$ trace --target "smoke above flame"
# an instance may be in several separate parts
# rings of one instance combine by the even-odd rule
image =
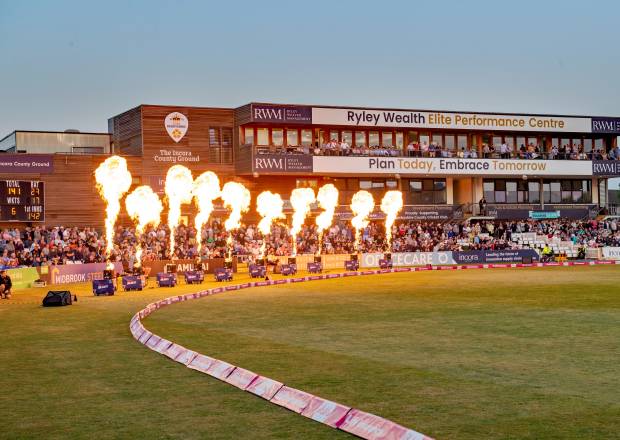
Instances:
[[[136,223],[136,263],[140,267],[143,251],[141,241],[142,235],[145,229],[149,224],[155,227],[159,226],[161,213],[163,209],[162,203],[158,195],[152,190],[150,186],[143,185],[136,188],[125,198],[125,206],[128,214]]]
[[[249,190],[243,185],[237,182],[228,182],[222,187],[221,196],[225,208],[229,208],[231,210],[228,218],[223,225],[229,233],[227,240],[228,256],[228,260],[230,260],[232,253],[232,235],[231,231],[240,227],[240,223],[241,217],[244,212],[247,212],[250,206],[251,198]]]
[[[106,205],[106,217],[105,221],[106,239],[106,256],[109,257],[113,249],[114,228],[120,209],[120,201],[123,196],[130,188],[132,181],[132,177],[127,167],[127,163],[124,158],[117,156],[111,156],[99,165],[95,172],[95,179],[97,184],[97,188]]]
[[[220,196],[220,184],[218,176],[214,173],[210,171],[206,171],[199,176],[194,180],[192,192],[198,211],[194,220],[197,237],[197,252],[200,253],[202,245],[202,228],[207,222],[214,208],[213,201]]]
[[[360,242],[361,234],[361,230],[368,226],[369,222],[368,216],[373,211],[375,204],[372,194],[365,190],[361,190],[354,194],[350,207],[351,210],[355,216],[351,219],[351,222],[356,231],[355,234],[355,239],[354,246],[357,251]]]
[[[256,210],[262,217],[257,226],[259,230],[263,235],[263,243],[261,247],[261,256],[264,257],[269,234],[271,231],[271,226],[276,219],[280,219],[285,217],[283,210],[283,201],[280,194],[268,191],[264,191],[257,196],[256,203]]]
[[[403,207],[403,197],[401,191],[392,190],[385,193],[381,203],[381,209],[386,215],[385,223],[386,245],[388,251],[391,250],[392,240],[392,227],[398,214]]]
[[[191,171],[186,167],[181,165],[175,165],[168,169],[165,184],[165,192],[168,202],[168,217],[167,224],[169,228],[170,237],[169,244],[169,251],[170,257],[174,253],[175,243],[175,231],[179,224],[181,213],[181,204],[192,202],[192,197],[193,179]]]
[[[319,238],[318,243],[318,253],[320,256],[322,249],[322,240],[324,231],[330,227],[333,221],[335,210],[338,205],[338,201],[339,193],[337,188],[332,184],[327,184],[322,186],[319,190],[316,198],[319,205],[323,210],[316,218],[315,221]]]
[[[316,201],[314,190],[310,188],[297,188],[292,191],[290,199],[291,204],[293,207],[294,211],[292,219],[292,226],[290,231],[292,238],[292,243],[293,247],[292,251],[292,255],[297,255],[297,242],[296,238],[302,227],[308,214],[310,213],[312,203]]]

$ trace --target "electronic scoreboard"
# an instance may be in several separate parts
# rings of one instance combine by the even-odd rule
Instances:
[[[41,222],[45,220],[44,182],[40,181],[0,180],[0,222],[9,222],[13,221],[28,222]]]

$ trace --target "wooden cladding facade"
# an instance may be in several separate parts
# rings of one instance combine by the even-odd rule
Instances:
[[[99,155],[82,155],[56,154],[53,158],[54,171],[50,174],[0,174],[0,179],[33,180],[40,180],[45,182],[45,222],[39,223],[32,223],[32,225],[43,224],[51,226],[78,226],[103,228],[105,213],[105,206],[96,188],[94,176],[94,171],[107,156]],[[140,168],[140,157],[126,157],[129,169],[133,171]],[[129,221],[122,208],[120,221],[125,222]],[[0,227],[15,227],[16,223],[2,223]]]

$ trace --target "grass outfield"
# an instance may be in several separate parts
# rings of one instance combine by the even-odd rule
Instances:
[[[620,266],[513,269],[405,273],[275,286],[226,293],[165,308],[145,319],[146,328],[197,351],[214,356],[320,396],[381,415],[439,439],[520,438],[616,438],[620,429]],[[314,439],[351,437],[294,414],[205,375],[183,367],[139,345],[129,334],[128,323],[134,312],[152,300],[198,289],[191,286],[119,294],[115,297],[92,297],[88,286],[71,286],[72,292],[84,292],[75,306],[58,309],[44,309],[39,306],[43,291],[34,289],[17,293],[12,301],[0,301],[0,404],[2,411],[0,438],[141,438]]]

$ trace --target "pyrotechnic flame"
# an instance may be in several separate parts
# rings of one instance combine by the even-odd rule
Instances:
[[[317,252],[320,256],[322,248],[322,240],[324,231],[330,227],[332,223],[335,210],[338,204],[339,191],[333,184],[327,184],[318,189],[317,200],[319,205],[324,211],[317,216],[315,220],[317,227],[318,236],[319,236]]]
[[[277,219],[284,218],[285,216],[283,212],[283,201],[280,194],[264,191],[257,196],[256,203],[256,207],[257,211],[262,217],[258,224],[258,229],[263,235],[263,243],[261,247],[261,256],[265,257],[266,246],[271,229],[272,222]]]
[[[381,209],[386,215],[385,223],[386,237],[386,246],[388,251],[391,250],[392,240],[392,227],[398,214],[401,210],[403,206],[403,197],[401,191],[393,190],[385,193],[381,203]]]
[[[355,216],[350,220],[356,231],[354,246],[357,251],[361,236],[361,230],[368,226],[369,221],[368,216],[373,211],[375,204],[372,194],[365,190],[361,190],[354,194],[350,207],[351,210]]]
[[[210,171],[206,171],[199,176],[194,180],[192,193],[194,197],[194,201],[198,209],[194,222],[197,235],[197,252],[200,253],[202,245],[202,228],[207,222],[213,210],[213,200],[220,196],[220,184],[218,176],[214,173]]]
[[[127,163],[124,158],[117,156],[111,156],[101,163],[95,172],[95,177],[99,193],[106,203],[106,217],[105,221],[106,239],[106,256],[109,257],[113,248],[114,230],[114,226],[120,210],[120,200],[125,193],[129,190],[132,182],[132,177],[127,168]]]
[[[181,205],[185,203],[190,203],[192,199],[192,191],[193,179],[191,171],[187,167],[180,165],[174,165],[168,169],[165,184],[165,192],[168,202],[168,215],[167,224],[169,228],[170,237],[169,244],[169,253],[171,257],[174,252],[175,242],[175,231],[180,222],[181,210]]]
[[[292,227],[290,231],[292,238],[293,249],[292,254],[293,256],[297,254],[297,246],[296,235],[300,232],[305,220],[311,209],[311,204],[315,202],[316,199],[314,190],[310,188],[297,188],[292,191],[290,199],[294,212],[292,219]]]
[[[225,220],[224,227],[229,233],[227,240],[228,260],[230,260],[232,252],[232,235],[231,231],[240,227],[240,223],[241,217],[244,212],[247,212],[250,206],[251,198],[249,190],[243,185],[237,182],[227,182],[223,187],[221,193],[221,197],[224,203],[224,207],[232,209],[226,222]]]
[[[136,223],[136,265],[141,267],[141,260],[143,251],[141,241],[145,229],[149,224],[155,227],[159,226],[161,213],[163,209],[162,203],[158,195],[152,190],[150,186],[144,185],[136,188],[126,197],[125,202],[126,209],[128,214]]]

